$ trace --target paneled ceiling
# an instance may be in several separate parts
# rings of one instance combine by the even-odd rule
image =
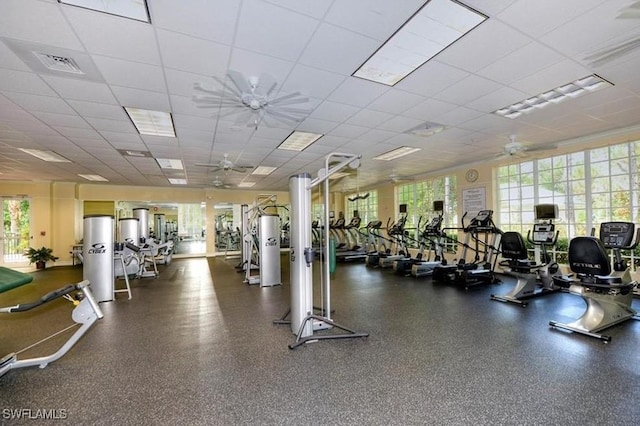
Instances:
[[[393,87],[351,76],[389,37],[426,3],[420,0],[147,0],[150,24],[64,4],[54,0],[3,0],[0,18],[0,180],[22,180],[86,182],[79,174],[98,174],[117,185],[169,186],[168,177],[187,177],[187,187],[210,188],[217,179],[232,189],[242,182],[255,182],[254,190],[286,190],[289,175],[318,171],[330,151],[363,154],[356,185],[364,186],[388,181],[390,175],[415,176],[484,161],[494,161],[512,135],[529,149],[556,146],[614,132],[633,139],[640,136],[640,15],[638,2],[627,0],[463,0],[464,4],[488,16],[484,22]],[[248,77],[269,74],[278,84],[275,97],[299,92],[309,100],[298,106],[309,110],[299,123],[244,121],[224,106],[204,109],[196,107],[194,83],[221,91],[231,69]],[[510,119],[492,113],[496,110],[592,74],[600,75],[614,86]],[[141,136],[125,112],[123,106],[171,112],[177,137]],[[81,76],[39,68],[31,56],[34,51],[73,58],[83,72]],[[226,153],[234,165],[278,167],[268,177],[233,171],[217,171],[195,163],[218,163]],[[321,133],[323,137],[302,152],[276,149],[293,130]],[[392,161],[374,160],[376,156],[401,146],[418,147],[422,150]],[[71,162],[45,162],[18,149],[52,150]],[[428,122],[445,126],[443,131],[427,137],[408,134],[408,130]],[[161,169],[155,158],[181,159],[185,170]],[[122,155],[127,151],[146,152],[147,156]],[[341,185],[355,185],[353,177]]]

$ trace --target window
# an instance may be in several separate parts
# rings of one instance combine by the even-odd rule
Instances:
[[[370,222],[378,219],[377,215],[378,207],[378,195],[376,190],[373,190],[365,192],[348,194],[345,199],[345,217],[348,222],[352,216],[354,211],[357,210],[360,218],[361,218],[361,226],[365,226]],[[351,199],[355,199],[355,201],[348,200]]]
[[[537,204],[550,203],[558,205],[560,218],[556,223],[556,229],[560,231],[558,250],[566,250],[570,239],[577,236],[590,235],[593,229],[597,234],[601,223],[608,221],[626,221],[638,223],[640,200],[640,178],[638,169],[640,154],[640,141],[571,153],[499,167],[497,171],[497,204],[499,212],[498,224],[503,231],[512,230],[525,234],[533,226],[533,206]]]
[[[407,222],[407,227],[416,227],[422,218],[421,226],[433,216],[433,201],[444,201],[444,213],[443,227],[457,227],[457,221],[456,176],[447,176],[430,180],[410,183],[396,187],[396,195],[398,204],[406,204],[408,217]]]

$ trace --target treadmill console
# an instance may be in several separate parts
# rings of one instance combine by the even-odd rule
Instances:
[[[439,215],[433,218],[432,218],[431,222],[425,226],[423,233],[424,236],[434,236],[439,235],[441,227],[442,221],[442,216]]]
[[[491,226],[493,210],[481,210],[471,221],[469,227],[487,227]]]
[[[601,224],[600,231],[600,239],[605,247],[616,249],[629,249],[634,247],[637,243],[634,239],[635,227],[633,223],[625,222],[606,222]]]
[[[350,223],[345,227],[348,228],[359,228],[361,223],[361,218],[357,216],[354,216],[350,221]]]
[[[544,243],[550,244],[553,243],[555,236],[555,225],[551,223],[535,223],[533,230],[533,237],[532,242],[541,244]]]

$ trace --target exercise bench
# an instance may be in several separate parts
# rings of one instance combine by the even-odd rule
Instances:
[[[89,281],[85,280],[76,284],[70,284],[48,293],[35,301],[7,307],[0,307],[0,313],[11,313],[27,311],[61,297],[74,301],[75,307],[72,312],[72,317],[74,324],[52,335],[41,340],[18,352],[9,354],[0,359],[0,377],[10,370],[20,368],[35,366],[42,368],[64,356],[98,319],[102,318],[103,314],[89,287]],[[25,359],[18,359],[19,353],[27,349],[37,345],[79,324],[82,324],[69,339],[55,352],[47,356]],[[4,267],[0,267],[0,293],[8,291],[29,283],[34,279],[30,275]],[[76,300],[70,295],[75,292],[77,296],[83,295]]]

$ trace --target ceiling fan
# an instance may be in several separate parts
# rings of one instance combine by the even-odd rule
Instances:
[[[302,121],[312,110],[290,106],[308,102],[309,98],[302,96],[299,91],[276,97],[278,83],[267,74],[263,74],[259,77],[253,76],[246,77],[240,72],[229,70],[227,74],[228,82],[216,77],[212,77],[224,87],[220,90],[211,90],[206,88],[198,82],[193,85],[195,90],[202,93],[193,96],[193,100],[198,108],[217,108],[228,109],[220,115],[224,116],[239,114],[236,120],[238,124],[246,122],[248,126],[257,128],[260,123],[270,124],[270,119],[274,119],[289,125],[294,125]]]
[[[392,172],[389,176],[389,180],[393,183],[398,183],[414,181],[415,179],[409,176],[407,176],[401,175],[395,172]]]
[[[244,165],[238,165],[228,159],[228,154],[224,153],[224,158],[217,163],[210,164],[208,163],[195,163],[196,166],[209,167],[213,167],[213,172],[223,171],[226,172],[232,171],[242,173],[244,173],[254,168],[254,166]]]
[[[225,184],[217,175],[213,181],[212,180],[212,185],[217,188],[230,188],[230,185]]]
[[[525,158],[529,152],[543,151],[557,148],[557,145],[547,145],[532,147],[528,147],[517,141],[515,135],[510,135],[510,142],[503,146],[503,151],[496,155],[499,158],[510,158],[514,157],[521,158]]]

